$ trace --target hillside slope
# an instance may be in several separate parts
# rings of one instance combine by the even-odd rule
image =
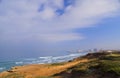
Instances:
[[[38,64],[21,66],[13,67],[11,70],[0,73],[0,78],[120,78],[120,52],[115,52],[111,53],[105,52],[99,52],[95,53],[90,53],[82,57],[77,58],[68,62],[57,63],[49,64]]]

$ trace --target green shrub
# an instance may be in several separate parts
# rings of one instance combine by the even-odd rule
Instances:
[[[100,64],[101,70],[104,72],[110,72],[114,73],[118,75],[120,75],[120,61],[102,61]]]
[[[66,63],[53,63],[50,65],[54,66],[63,65]]]
[[[106,56],[100,59],[101,60],[111,60],[116,61],[120,61],[120,56]]]

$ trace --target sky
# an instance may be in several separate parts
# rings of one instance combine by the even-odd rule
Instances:
[[[94,48],[103,49],[120,49],[120,18],[120,0],[0,0],[0,59],[3,58],[14,58],[31,57],[48,56],[52,55],[55,56],[59,55],[63,55],[67,53],[67,51],[75,51],[80,49],[85,50]]]

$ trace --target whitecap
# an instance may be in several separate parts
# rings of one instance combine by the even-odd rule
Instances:
[[[3,70],[7,68],[5,67],[0,67],[0,71],[2,71]]]
[[[18,64],[23,64],[23,62],[21,61],[19,62],[15,62],[15,64],[20,65]]]

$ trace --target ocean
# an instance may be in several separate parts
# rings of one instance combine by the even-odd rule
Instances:
[[[0,61],[0,72],[8,70],[12,69],[10,68],[14,66],[19,66],[29,64],[41,64],[54,63],[63,62],[71,60],[80,56],[82,56],[88,53],[84,52],[84,54],[82,51],[82,53],[78,53],[70,54],[62,56],[51,56],[41,57],[33,58],[29,58],[21,59],[23,58],[19,59],[10,61]]]

